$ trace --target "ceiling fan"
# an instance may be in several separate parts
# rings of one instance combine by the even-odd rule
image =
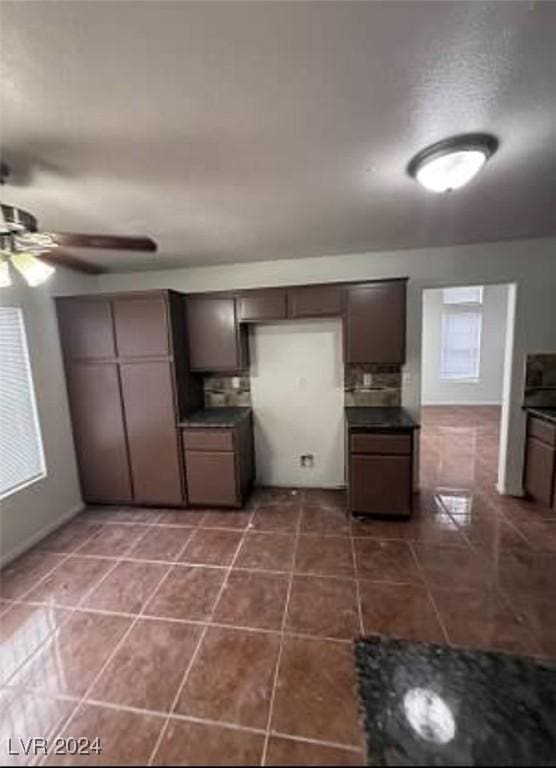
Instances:
[[[12,284],[10,269],[11,264],[21,274],[29,285],[34,286],[41,284],[54,273],[56,265],[87,274],[99,274],[106,271],[104,268],[75,256],[64,249],[67,247],[154,252],[157,248],[155,241],[148,237],[136,236],[120,236],[93,234],[39,232],[37,219],[31,213],[15,206],[0,204],[0,287],[6,287]],[[0,167],[0,184],[4,184],[10,173],[9,165],[2,163]]]

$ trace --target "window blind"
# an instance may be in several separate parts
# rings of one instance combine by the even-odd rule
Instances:
[[[442,316],[441,357],[440,378],[444,380],[478,380],[480,371],[480,353],[482,314],[478,312],[445,312]]]
[[[443,288],[443,304],[482,304],[483,300],[483,286],[467,286],[463,287]]]
[[[45,465],[30,366],[22,311],[18,308],[10,307],[0,307],[0,498],[5,497],[31,481],[45,475]]]

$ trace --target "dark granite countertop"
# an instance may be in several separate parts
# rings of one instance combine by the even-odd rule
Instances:
[[[375,429],[397,431],[405,431],[419,428],[419,424],[415,421],[406,410],[400,407],[362,407],[354,406],[345,408],[346,425],[350,428],[356,428]]]
[[[376,637],[358,641],[355,650],[368,744],[368,766],[547,766],[556,764],[556,670],[532,659],[499,653],[475,651]]]
[[[556,424],[556,407],[536,407],[526,407],[527,412],[533,415]]]
[[[196,411],[187,417],[180,420],[179,426],[186,428],[232,428],[236,426],[251,414],[252,410],[250,407],[216,407],[206,408]]]

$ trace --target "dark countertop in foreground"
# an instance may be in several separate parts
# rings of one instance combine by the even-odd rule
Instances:
[[[347,426],[351,428],[356,428],[375,429],[397,431],[405,431],[419,428],[419,424],[415,421],[406,410],[400,407],[360,407],[355,406],[344,408]]]
[[[533,415],[554,423],[556,423],[556,407],[526,407],[527,412]]]
[[[474,651],[385,638],[370,638],[356,642],[355,653],[369,749],[368,766],[513,766],[554,765],[556,753],[556,669],[532,659],[501,653]]]
[[[204,408],[193,413],[179,422],[179,426],[186,428],[232,428],[236,426],[249,416],[253,410],[249,407],[241,407],[220,407]]]

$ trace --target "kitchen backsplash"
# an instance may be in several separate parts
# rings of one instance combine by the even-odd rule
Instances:
[[[530,354],[526,356],[524,403],[525,406],[551,407],[556,407],[556,353],[551,354],[545,353],[543,354]]]
[[[205,407],[234,406],[251,406],[250,379],[248,375],[244,375],[236,377],[220,375],[204,376],[203,382]],[[237,378],[238,387],[234,387],[234,380]]]
[[[402,380],[400,365],[373,364],[345,365],[345,406],[401,406]],[[365,374],[370,375],[370,382],[365,380]]]
[[[395,365],[373,364],[362,364],[360,365],[345,365],[344,389],[345,393],[344,401],[346,406],[401,406],[402,373],[399,366]],[[234,381],[235,377],[223,375],[211,375],[203,378],[205,407],[237,406],[251,406],[250,378],[247,374],[236,378],[238,386],[234,387]],[[364,374],[370,374],[370,383],[365,382]]]

